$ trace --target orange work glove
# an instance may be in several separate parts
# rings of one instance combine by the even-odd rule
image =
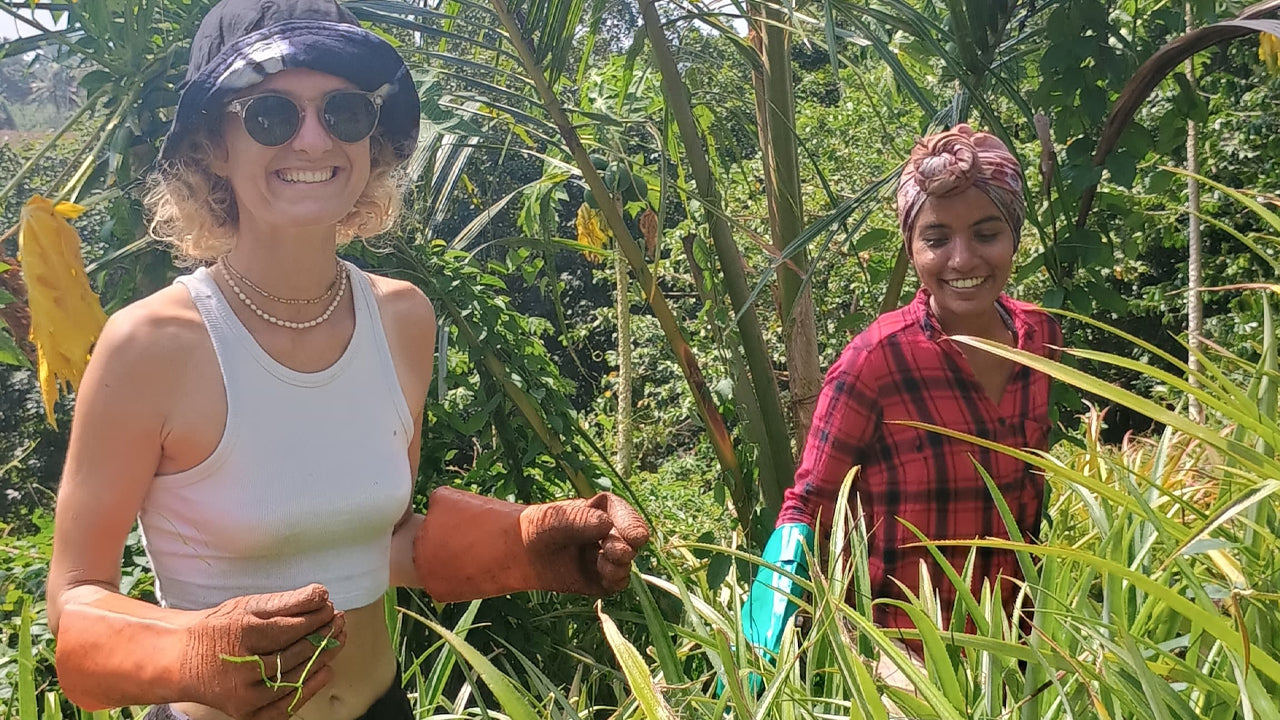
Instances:
[[[288,718],[329,682],[329,665],[345,643],[345,616],[333,609],[324,586],[313,584],[296,590],[234,598],[206,611],[180,611],[163,609],[116,594],[105,595],[86,603],[70,604],[63,610],[57,636],[56,666],[62,689],[69,699],[86,709],[175,702],[195,702],[213,707],[239,720],[272,720]],[[307,636],[331,639],[323,650]],[[262,660],[241,662],[225,659],[256,656]]]
[[[190,699],[216,708],[239,720],[262,720],[289,717],[329,681],[328,665],[345,642],[345,615],[334,610],[324,586],[315,584],[292,591],[233,598],[207,611],[187,630],[187,651],[181,663],[182,682],[191,688]],[[262,661],[232,661],[225,658],[244,658],[256,655]]]
[[[649,541],[649,529],[637,512],[618,496],[603,492],[589,499],[578,499],[524,506],[451,488],[439,488],[430,495],[428,510],[414,540],[414,564],[418,578],[430,596],[438,602],[463,601],[531,590],[542,590],[600,596],[616,593],[628,585],[631,563],[638,549]]]

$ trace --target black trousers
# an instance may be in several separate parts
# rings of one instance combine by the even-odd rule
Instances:
[[[382,696],[377,699],[357,720],[414,720],[414,714],[408,698],[400,684],[397,673],[397,678]],[[142,720],[179,720],[180,716],[176,715],[168,704],[152,706]]]

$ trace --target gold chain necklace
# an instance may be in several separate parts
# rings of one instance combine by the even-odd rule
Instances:
[[[340,280],[343,276],[341,263],[338,262],[334,277],[330,285],[321,296],[311,299],[294,299],[280,297],[270,293],[253,282],[233,267],[229,262],[228,256],[224,255],[219,258],[219,262],[238,280],[251,289],[266,298],[282,304],[317,304],[328,298],[338,285]]]
[[[228,271],[228,264],[221,261],[220,266],[224,278],[238,298],[243,302],[259,317],[278,326],[294,329],[303,329],[316,326],[329,319],[344,295],[348,280],[348,273],[343,271],[343,266],[339,262],[338,290],[332,301],[321,315],[309,321],[301,322],[287,321],[268,313],[257,306],[237,284]]]

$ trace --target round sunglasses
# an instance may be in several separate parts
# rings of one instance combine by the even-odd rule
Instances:
[[[240,116],[246,132],[256,143],[267,147],[278,147],[293,139],[301,127],[305,109],[288,96],[276,93],[265,93],[236,99],[226,106],[226,111]],[[389,84],[371,92],[339,90],[326,94],[320,101],[320,117],[326,129],[335,139],[348,144],[359,142],[370,136],[376,127],[384,99],[390,88]]]

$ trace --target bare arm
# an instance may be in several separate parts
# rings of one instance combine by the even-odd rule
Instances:
[[[416,483],[420,459],[424,407],[432,376],[437,324],[433,306],[421,291],[409,283],[374,276],[373,281],[378,292],[378,304],[400,384],[413,420],[413,427],[407,452],[411,483]],[[423,520],[423,515],[413,513],[412,500],[393,531],[390,565],[390,584],[399,587],[421,587],[413,568],[413,540]]]
[[[107,322],[77,395],[67,459],[58,492],[52,560],[47,592],[50,628],[58,634],[64,613],[82,600],[100,598],[103,593],[118,593],[123,546],[160,462],[165,419],[164,400],[174,365],[165,361],[166,331],[152,327],[154,313],[136,306],[117,313]],[[138,612],[153,613],[159,609],[137,601]],[[177,621],[181,613],[160,610],[159,615]]]

